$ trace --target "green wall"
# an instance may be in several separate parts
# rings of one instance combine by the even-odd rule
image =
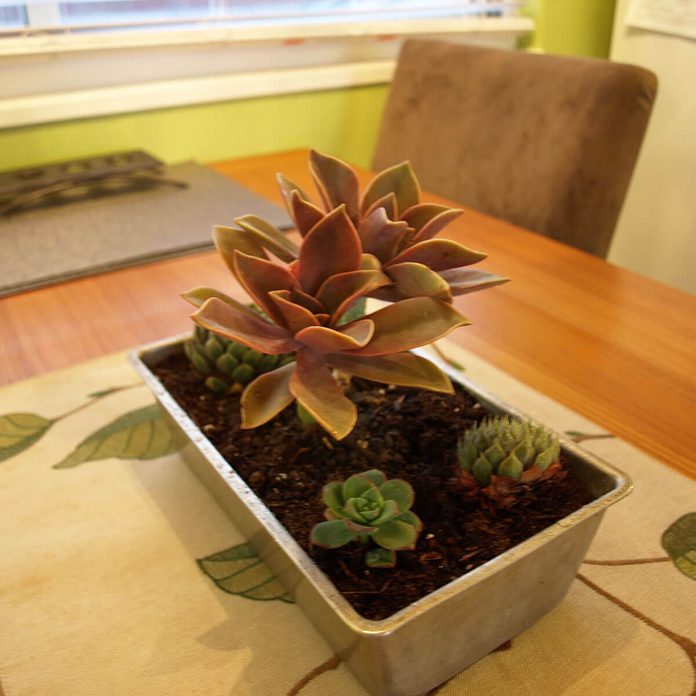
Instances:
[[[615,5],[615,0],[531,0],[527,12],[535,17],[536,28],[534,36],[529,45],[551,53],[606,58],[609,54]]]
[[[364,166],[369,165],[376,140],[379,122],[387,90],[385,85],[341,89],[223,102],[18,128],[0,130],[0,169],[8,169],[121,150],[142,148],[169,163],[192,159],[204,162],[311,146]]]

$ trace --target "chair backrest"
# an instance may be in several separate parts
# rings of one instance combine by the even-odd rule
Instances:
[[[403,45],[385,111],[372,167],[379,170],[408,158],[426,190],[600,256],[606,257],[655,98],[658,81],[653,73],[638,67],[594,59],[524,53],[425,40],[409,40]]]

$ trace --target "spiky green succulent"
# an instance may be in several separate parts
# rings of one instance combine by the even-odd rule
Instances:
[[[466,431],[457,443],[457,461],[460,480],[474,482],[484,488],[491,483],[493,476],[505,477],[519,481],[529,481],[537,478],[559,461],[560,445],[557,436],[541,426],[505,416],[496,416],[483,419],[480,423]]]
[[[330,482],[324,487],[322,497],[327,507],[324,514],[327,520],[314,526],[311,533],[311,543],[328,548],[339,548],[355,540],[366,542],[371,538],[378,547],[367,551],[365,555],[366,564],[371,567],[394,567],[396,560],[396,550],[414,549],[419,534],[422,529],[422,521],[410,509],[414,500],[414,493],[410,483],[400,479],[387,480],[383,472],[373,469],[351,476],[347,480]]]
[[[247,384],[261,374],[274,370],[294,360],[293,354],[267,355],[236,342],[214,334],[200,326],[196,326],[190,339],[185,342],[184,347],[185,353],[196,371],[204,376],[206,386],[211,390],[220,394],[241,392]]]

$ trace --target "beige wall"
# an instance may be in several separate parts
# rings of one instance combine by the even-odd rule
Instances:
[[[609,260],[615,263],[692,293],[696,293],[696,41],[678,37],[625,27],[623,21],[629,0],[619,0],[612,44],[611,59],[641,65],[654,71],[659,79],[658,95],[648,130],[610,252]]]

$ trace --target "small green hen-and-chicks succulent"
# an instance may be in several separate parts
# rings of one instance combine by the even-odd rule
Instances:
[[[515,483],[531,483],[537,480],[549,478],[560,469],[560,444],[557,436],[542,426],[507,416],[491,416],[467,430],[457,442],[457,481],[471,492],[483,492],[503,507],[515,501]]]
[[[396,562],[396,551],[415,548],[417,539],[422,527],[422,521],[410,509],[414,500],[413,489],[409,483],[400,479],[387,480],[383,472],[373,469],[351,476],[347,480],[330,482],[324,487],[322,495],[326,507],[325,514],[326,520],[314,526],[311,533],[311,542],[316,545],[332,549],[339,548],[355,540],[365,542],[371,538],[378,547],[366,550],[365,561],[369,567],[393,567]]]
[[[260,375],[279,368],[295,359],[291,353],[278,355],[267,355],[239,343],[214,334],[202,327],[196,326],[192,336],[184,344],[184,351],[197,373],[201,374],[208,389],[218,394],[241,393],[247,384]]]

